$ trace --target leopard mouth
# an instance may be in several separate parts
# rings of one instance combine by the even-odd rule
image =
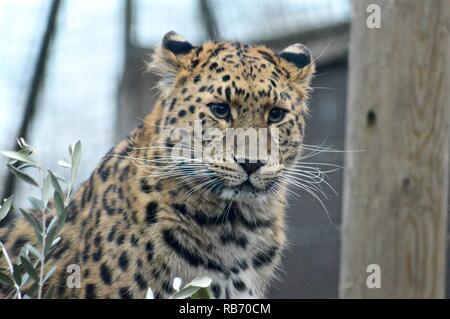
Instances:
[[[255,185],[254,186],[248,178],[247,180],[238,185],[230,187],[226,187],[230,190],[233,191],[235,195],[241,194],[245,195],[248,194],[258,195],[263,194],[267,192],[267,189],[263,189],[257,188]]]

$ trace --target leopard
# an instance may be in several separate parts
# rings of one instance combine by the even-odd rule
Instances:
[[[62,231],[62,237],[50,260],[58,266],[47,284],[55,286],[54,298],[122,299],[145,298],[150,287],[156,299],[171,298],[176,292],[172,281],[178,277],[185,284],[198,277],[211,278],[210,290],[213,298],[266,298],[273,282],[278,280],[283,254],[287,245],[285,212],[289,195],[289,180],[280,178],[301,154],[311,88],[311,80],[316,68],[310,52],[304,44],[295,43],[278,53],[263,45],[211,40],[195,46],[171,30],[154,50],[147,66],[159,79],[156,85],[159,95],[150,112],[136,128],[105,155],[87,180],[81,184],[67,209],[67,219]],[[278,129],[276,160],[272,161],[267,157],[253,159],[234,156],[235,146],[229,146],[226,162],[218,156],[204,160],[173,156],[185,143],[173,138],[174,129],[179,128],[192,135],[195,122],[202,125],[201,133],[210,128],[223,133],[228,129],[244,128]],[[0,238],[12,255],[17,255],[26,242],[34,243],[32,227],[18,216],[1,229]],[[78,265],[80,272],[80,284],[69,288],[67,281],[71,265]],[[199,145],[207,147],[224,139],[204,138]],[[186,150],[197,151],[195,147],[187,146]]]

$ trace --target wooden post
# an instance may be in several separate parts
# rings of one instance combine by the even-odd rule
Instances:
[[[449,166],[450,110],[450,51],[449,46],[450,0],[359,0],[354,2],[350,54],[349,96],[347,114],[346,149],[364,151],[347,153],[345,164],[340,296],[346,298],[443,298],[445,288],[445,262]],[[366,8],[373,2],[381,7],[381,29],[369,29],[366,25],[367,16]],[[372,274],[365,271],[370,264],[379,265],[381,273],[381,288],[367,288],[367,278]]]

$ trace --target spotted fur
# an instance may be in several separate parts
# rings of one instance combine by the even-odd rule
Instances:
[[[57,271],[50,282],[56,284],[56,298],[143,298],[149,286],[158,298],[165,298],[173,294],[172,279],[180,276],[185,283],[198,276],[208,276],[213,279],[212,290],[215,298],[256,298],[265,296],[271,281],[275,276],[285,244],[284,219],[286,184],[279,183],[276,195],[266,189],[285,168],[292,164],[298,155],[303,138],[310,78],[315,70],[306,47],[297,44],[288,48],[279,55],[264,46],[221,42],[208,42],[198,47],[194,47],[172,31],[164,39],[161,47],[155,51],[150,68],[162,77],[159,83],[160,97],[143,124],[107,153],[88,180],[82,184],[70,205],[68,219],[63,231],[63,238],[51,260],[57,263]],[[229,127],[268,127],[267,112],[275,105],[286,109],[286,117],[276,125],[280,130],[280,164],[275,167],[264,166],[252,174],[252,182],[259,187],[248,189],[244,185],[249,176],[239,163],[209,163],[202,167],[222,181],[219,188],[194,191],[198,181],[195,173],[186,171],[182,179],[155,174],[169,164],[155,159],[168,157],[173,146],[168,139],[167,127],[192,127],[194,120],[200,120],[205,127],[213,127],[223,130]],[[0,231],[0,236],[12,254],[17,254],[20,247],[33,239],[33,233],[22,219],[17,218]],[[207,104],[219,101],[231,105],[232,113],[229,120],[219,120],[211,114]],[[67,269],[71,263],[81,266],[81,288],[67,288]]]

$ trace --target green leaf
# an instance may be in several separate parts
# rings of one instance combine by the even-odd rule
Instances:
[[[205,277],[197,277],[192,280],[187,286],[193,286],[202,288],[206,288],[210,286],[212,282],[212,279],[208,277],[204,276]]]
[[[35,228],[35,230],[39,232],[40,233],[42,233],[42,226],[38,220],[34,215],[29,213],[25,210],[24,209],[20,209],[21,213],[22,213],[29,224]]]
[[[57,237],[53,240],[51,244],[51,248],[55,248],[59,243],[61,241],[61,237],[59,237],[61,236]]]
[[[15,166],[17,169],[21,171],[28,168],[33,167],[34,167],[33,165],[25,163],[23,163],[17,166]]]
[[[60,160],[56,163],[60,166],[66,168],[72,168],[72,166],[68,161],[64,160]]]
[[[27,155],[21,152],[11,151],[2,151],[2,154],[7,157],[11,159],[16,160],[20,162],[24,162],[30,164],[34,166],[37,166],[37,163],[33,160]]]
[[[65,177],[60,174],[56,173],[57,172],[52,172],[52,173],[60,183],[68,184],[66,183],[68,183],[65,178]]]
[[[52,182],[51,177],[48,173],[44,180],[43,184],[42,193],[42,198],[43,206],[47,208],[48,202],[52,194]]]
[[[56,209],[58,217],[58,222],[57,226],[56,233],[59,234],[63,227],[66,221],[67,215],[67,210],[65,209],[63,200],[56,191],[54,197],[54,202]]]
[[[25,244],[21,249],[19,254],[19,258],[20,256],[24,256],[27,257],[29,254],[29,249],[28,244]]]
[[[1,271],[0,272],[0,283],[2,283],[8,286],[14,287],[14,282],[9,275]]]
[[[16,284],[20,286],[22,282],[22,278],[23,270],[21,266],[17,264],[13,264],[13,274],[14,280],[16,283]]]
[[[173,280],[172,286],[175,291],[178,292],[180,289],[182,283],[182,279],[178,277],[175,277]]]
[[[50,177],[52,185],[55,190],[61,197],[62,198],[64,197],[62,189],[59,183],[57,178],[52,171],[48,171],[48,173]]]
[[[26,220],[34,229],[36,237],[39,243],[42,243],[42,234],[43,232],[41,224],[39,222],[35,216],[29,213],[23,209],[20,209],[21,212]]]
[[[37,187],[39,187],[39,184],[29,175],[21,171],[14,166],[10,164],[7,164],[7,166],[12,173],[18,178],[22,180],[27,183]]]
[[[33,245],[29,244],[27,244],[27,249],[28,247],[29,252],[39,259],[43,258],[42,257],[41,252],[38,251],[38,249],[36,249]]]
[[[63,197],[58,191],[55,191],[54,196],[54,203],[56,210],[58,216],[59,216],[63,215],[65,210],[64,206],[64,202]]]
[[[172,298],[177,299],[184,299],[192,297],[197,293],[199,292],[199,290],[208,288],[211,284],[212,283],[212,279],[208,277],[199,277],[194,279],[182,289],[173,296]],[[203,292],[202,291],[201,295],[205,295],[207,293]]]
[[[51,268],[46,274],[43,281],[44,283],[47,282],[48,279],[54,274],[56,270],[56,266],[55,265],[51,267]]]
[[[48,289],[44,297],[44,299],[52,299],[55,289],[55,285],[53,283]]]
[[[42,212],[46,209],[45,208],[42,203],[42,201],[37,198],[33,197],[29,197],[28,199],[31,204],[33,207],[35,209],[41,212]]]
[[[146,295],[146,299],[154,299],[154,295],[152,289],[150,288],[148,288]]]
[[[51,247],[46,254],[46,260],[50,260],[55,252],[58,246],[56,244],[55,246],[51,246]]]
[[[14,197],[14,195],[12,195],[12,196],[6,199],[3,204],[0,208],[0,221],[4,219],[7,215],[9,212],[11,208]]]
[[[80,162],[81,156],[81,142],[79,141],[77,141],[73,148],[73,150],[71,158],[72,169],[71,170],[72,184],[73,184],[76,178],[77,173]]]
[[[27,294],[32,296],[37,294],[38,289],[39,287],[38,282],[36,282],[30,287],[32,288],[27,289]]]
[[[211,293],[209,289],[210,288],[200,288],[197,292],[192,295],[192,298],[195,299],[211,299]]]
[[[25,270],[30,276],[33,280],[38,281],[39,281],[39,277],[37,272],[34,268],[29,259],[23,256],[21,256],[20,259],[21,259],[22,265]]]
[[[200,287],[188,286],[186,286],[174,295],[171,297],[174,299],[184,299],[192,297],[197,291],[201,289]]]
[[[51,220],[47,227],[46,231],[46,235],[49,240],[49,241],[53,240],[53,238],[50,240],[49,236],[52,231],[53,233],[53,229],[54,230],[57,223],[57,216],[54,216]]]
[[[58,221],[57,232],[55,233],[59,234],[64,226],[66,221],[67,215],[67,211],[63,211],[65,212],[59,216],[58,217]]]
[[[53,217],[49,225],[47,230],[46,241],[45,246],[46,246],[44,250],[46,254],[48,254],[47,253],[53,245],[53,241],[57,233],[57,223],[58,217],[56,216],[54,217]]]

